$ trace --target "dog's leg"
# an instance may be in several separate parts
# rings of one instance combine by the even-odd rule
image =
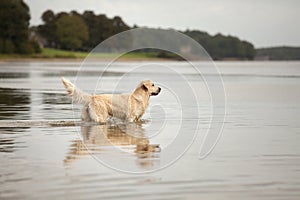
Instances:
[[[82,121],[83,121],[87,122],[92,121],[90,115],[89,114],[89,110],[88,106],[84,106],[82,110],[82,114],[81,117]]]
[[[106,123],[108,115],[107,111],[105,107],[106,106],[101,105],[100,101],[95,104],[94,102],[89,104],[88,109],[89,117],[94,121],[100,123]]]
[[[99,121],[98,117],[94,109],[94,105],[93,107],[91,104],[88,106],[88,110],[89,116],[90,117],[92,121],[97,122]]]

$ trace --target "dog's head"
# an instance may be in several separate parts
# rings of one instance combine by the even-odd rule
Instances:
[[[161,90],[161,88],[156,85],[150,80],[145,80],[141,82],[138,87],[140,87],[148,94],[150,95],[148,96],[154,96],[159,94]]]

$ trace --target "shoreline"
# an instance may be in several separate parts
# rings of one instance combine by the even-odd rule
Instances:
[[[17,63],[26,62],[85,62],[83,61],[87,58],[0,58],[0,64],[2,63],[6,63],[19,62]],[[148,57],[150,58],[141,57],[141,58],[136,57],[134,58],[122,57],[117,59],[109,58],[89,58],[88,60],[92,62],[106,62],[110,61],[119,62],[149,62],[153,61],[160,62],[184,62],[184,60],[179,60],[163,58],[157,58],[153,57],[153,58]],[[300,60],[212,60],[212,61],[217,63],[220,62],[299,62]],[[195,62],[202,62],[200,61],[206,62],[211,60],[209,60],[200,60]]]
[[[82,62],[87,58],[0,58],[0,63],[19,62]],[[170,61],[176,61],[176,60],[160,58],[120,58],[116,59],[106,58],[89,58],[89,61],[101,62],[105,62],[114,60],[118,62],[129,62],[142,61],[140,62],[149,61],[159,61],[163,62]]]

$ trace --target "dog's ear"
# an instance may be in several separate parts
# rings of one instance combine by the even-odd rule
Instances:
[[[142,87],[142,89],[146,91],[147,93],[148,89],[145,83],[143,83],[141,87]]]

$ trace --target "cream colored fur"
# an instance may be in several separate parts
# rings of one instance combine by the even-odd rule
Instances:
[[[93,121],[101,123],[105,123],[109,117],[116,117],[124,120],[131,121],[138,121],[142,116],[145,112],[149,104],[150,96],[158,95],[161,89],[157,86],[150,80],[145,80],[140,83],[134,91],[130,94],[106,94],[92,95],[84,92],[79,89],[73,84],[68,80],[62,77],[62,81],[69,95],[72,97],[73,103],[83,104],[82,117],[82,121]]]

